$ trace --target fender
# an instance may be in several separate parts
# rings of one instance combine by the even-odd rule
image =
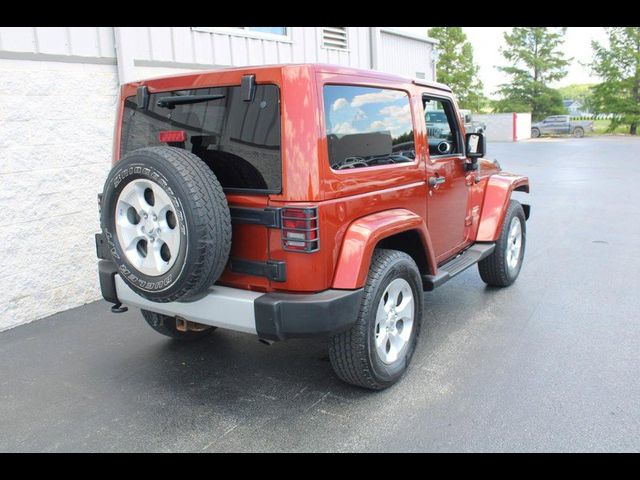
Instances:
[[[490,176],[485,187],[483,206],[480,217],[478,230],[476,241],[481,242],[489,242],[496,241],[500,235],[503,221],[513,190],[529,192],[529,182],[528,177],[501,172]],[[527,220],[529,216],[528,204],[524,207]]]
[[[363,287],[368,274],[373,251],[380,240],[402,232],[415,230],[419,234],[426,256],[429,265],[430,273],[435,274],[435,268],[436,264],[430,237],[423,218],[407,209],[392,209],[385,211],[371,214],[358,219],[351,223],[345,234],[338,260],[332,288],[337,289],[354,289]]]

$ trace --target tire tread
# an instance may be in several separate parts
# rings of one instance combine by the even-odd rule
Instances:
[[[511,200],[504,219],[500,235],[493,253],[478,263],[478,268],[481,279],[487,284],[491,286],[504,287],[511,285],[515,279],[510,277],[506,262],[505,253],[508,231],[511,221],[514,216],[520,216],[522,223],[523,240],[522,249],[522,255],[524,255],[525,241],[525,222],[524,212],[520,203],[514,200]]]
[[[417,272],[417,267],[411,257],[403,252],[384,249],[376,249],[372,257],[369,274],[365,285],[357,320],[351,328],[332,336],[329,341],[329,354],[332,367],[339,378],[348,383],[369,389],[380,390],[389,387],[388,383],[380,382],[375,376],[370,364],[367,346],[369,331],[368,320],[371,309],[375,307],[373,300],[377,287],[390,265],[402,259],[410,261]],[[419,329],[420,321],[415,319],[415,328]],[[423,298],[417,298],[415,302],[421,302]],[[421,307],[417,311],[422,312]]]
[[[180,148],[161,146],[139,148],[132,153],[149,155],[158,158],[164,163],[168,164],[179,178],[187,198],[181,198],[185,215],[188,208],[193,222],[188,233],[189,237],[197,239],[194,260],[189,262],[189,273],[187,279],[178,290],[166,295],[147,295],[144,291],[136,290],[143,296],[156,302],[163,303],[179,300],[187,300],[207,290],[221,275],[228,261],[231,245],[232,232],[229,208],[225,194],[220,183],[208,166],[196,155]]]

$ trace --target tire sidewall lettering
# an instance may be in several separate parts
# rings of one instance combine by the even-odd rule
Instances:
[[[138,178],[147,178],[160,186],[170,198],[175,207],[175,211],[182,238],[180,255],[186,257],[187,252],[182,252],[183,247],[187,251],[187,223],[183,205],[170,185],[166,176],[151,166],[133,164],[124,166],[115,172],[105,186],[106,191],[109,186],[109,192],[105,192],[104,198],[111,203],[116,201],[121,190],[132,180]],[[169,288],[178,281],[184,268],[184,262],[174,264],[179,268],[179,272],[176,276],[174,269],[156,279],[152,279],[143,275],[127,262],[116,239],[114,219],[109,218],[114,212],[115,208],[105,204],[105,217],[103,223],[103,232],[107,241],[112,258],[123,278],[129,283],[144,291],[151,292],[159,292]]]

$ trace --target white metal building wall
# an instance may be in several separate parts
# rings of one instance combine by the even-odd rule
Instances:
[[[113,27],[1,27],[0,32],[0,58],[11,59],[31,59],[35,60],[76,61],[83,59],[70,57],[85,57],[92,60],[88,63],[106,63],[115,64],[116,54],[114,44]]]
[[[347,27],[348,48],[344,50],[322,47],[322,27],[288,27],[290,32],[288,37],[279,39],[253,37],[238,31],[230,32],[222,30],[202,31],[195,27],[119,27],[117,36],[121,50],[118,60],[126,65],[119,65],[120,74],[124,82],[151,76],[172,73],[179,69],[203,69],[219,67],[289,63],[329,63],[371,69],[370,29],[366,27]]]
[[[385,72],[392,73],[413,78],[418,77],[420,73],[424,74],[424,79],[431,81],[435,80],[434,57],[434,44],[431,42],[417,39],[407,35],[403,35],[383,29],[380,33],[380,57],[377,69]]]
[[[256,65],[263,64],[321,62],[355,66],[368,69],[370,65],[368,27],[348,27],[347,32],[349,46],[347,50],[329,49],[321,46],[321,27],[290,27],[289,37],[278,40],[262,38],[254,38],[240,32],[232,33],[220,31],[215,33],[199,30],[195,27],[148,27],[133,29],[136,39],[136,61],[141,62],[164,62],[228,66]]]

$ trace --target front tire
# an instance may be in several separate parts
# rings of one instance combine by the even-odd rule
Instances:
[[[422,315],[422,283],[419,271],[413,259],[404,252],[382,249],[377,249],[374,253],[357,320],[350,329],[332,336],[329,343],[329,354],[331,363],[338,377],[347,383],[373,390],[381,390],[389,387],[400,379],[408,367],[418,339]]]
[[[493,253],[478,263],[479,272],[483,281],[490,286],[506,287],[512,284],[518,276],[521,269],[524,256],[526,241],[526,224],[524,210],[519,202],[511,200],[503,222],[500,236],[497,242]]]
[[[539,138],[541,133],[539,129],[538,128],[534,128],[531,130],[531,134],[532,138]]]

